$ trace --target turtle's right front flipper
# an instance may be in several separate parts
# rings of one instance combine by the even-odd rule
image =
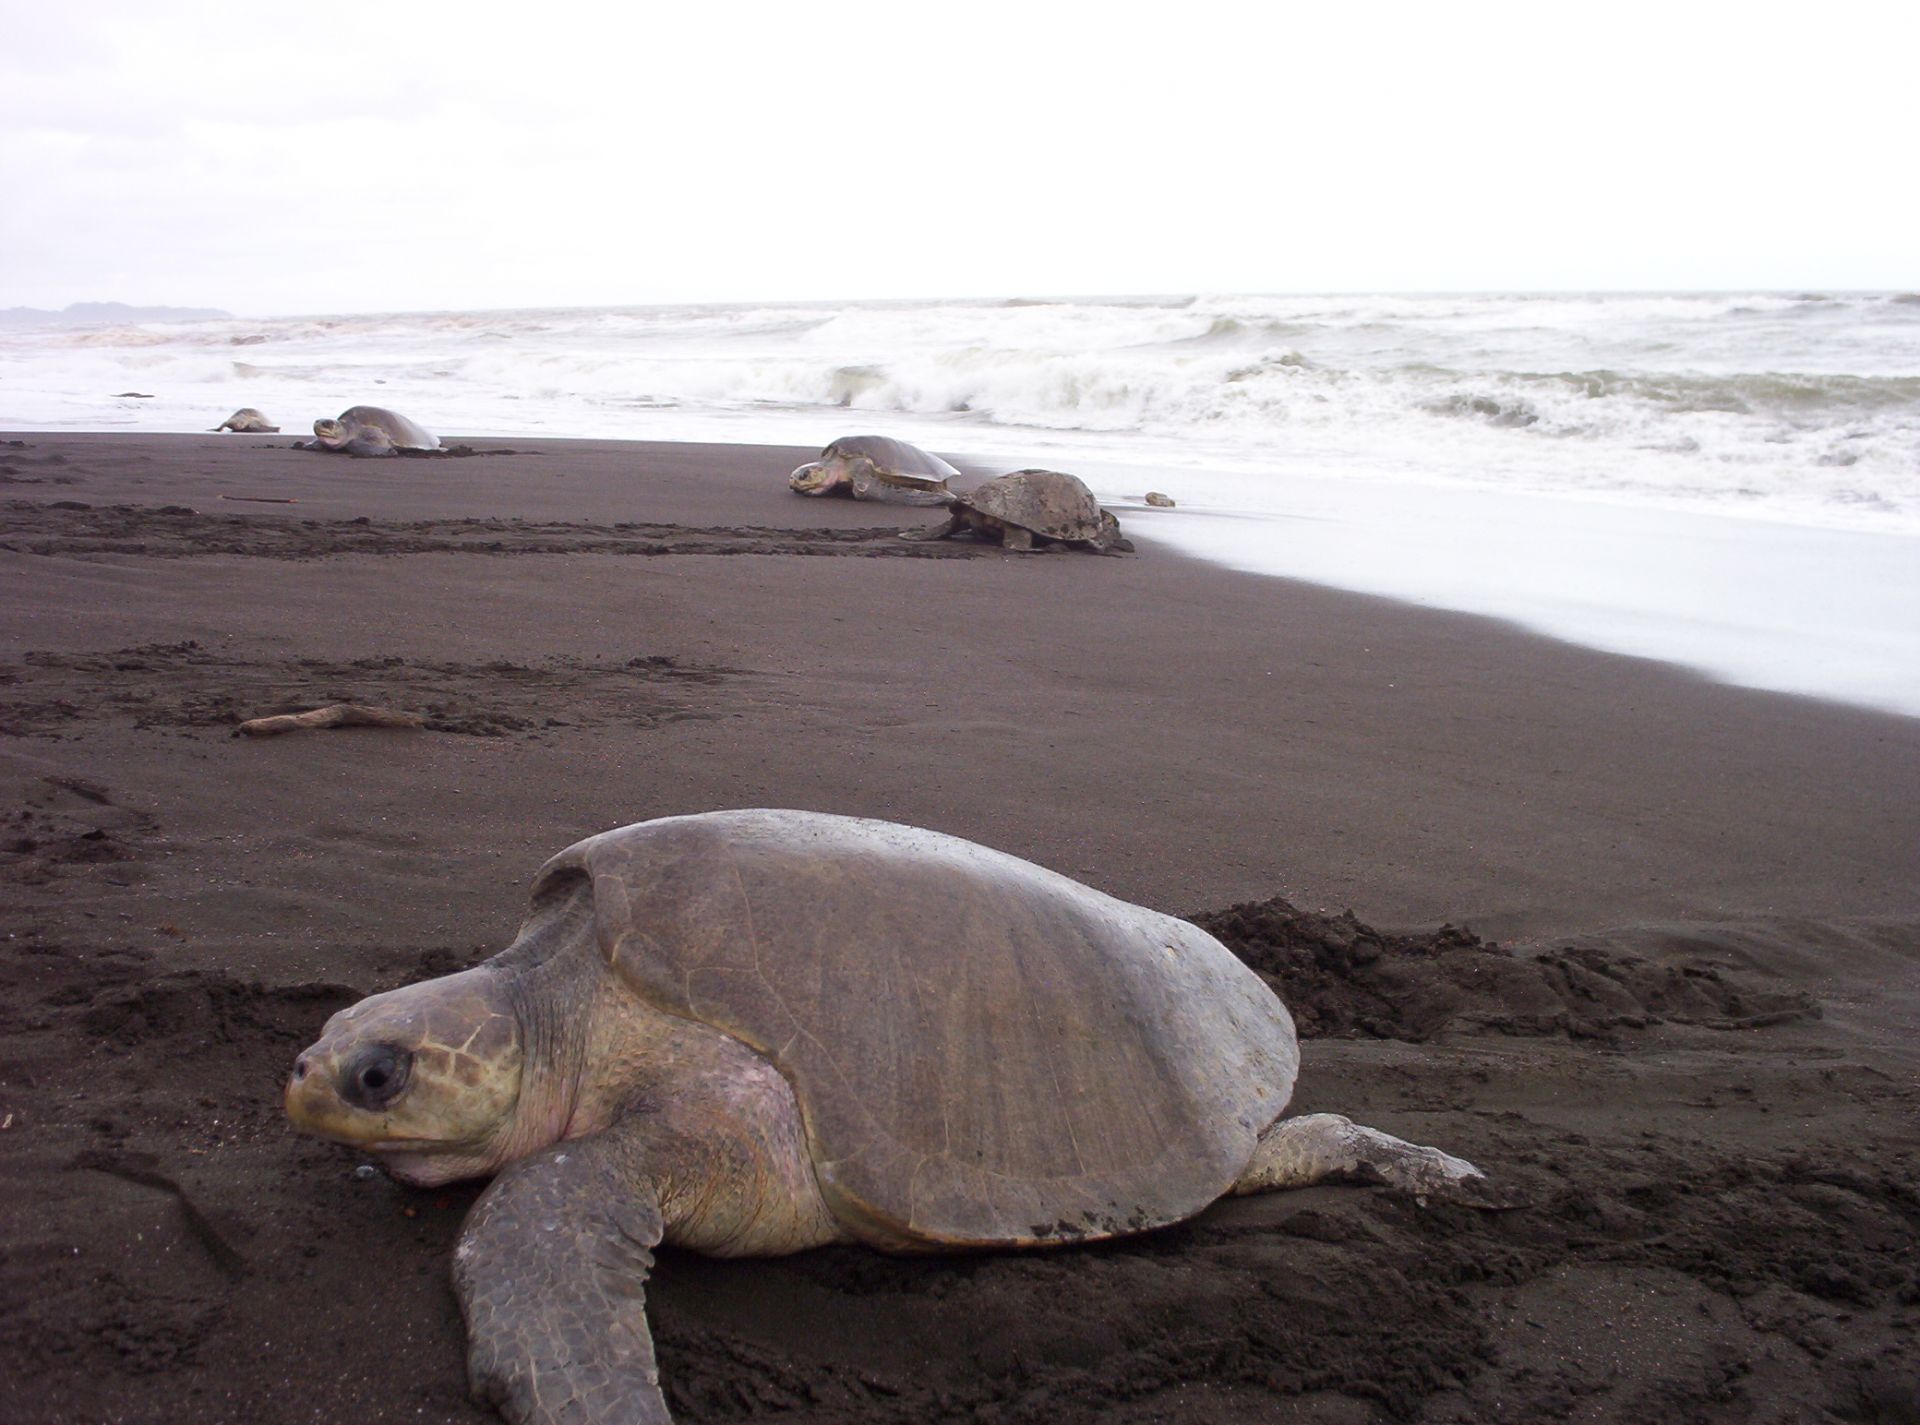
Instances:
[[[632,1150],[615,1129],[596,1137],[563,1143],[505,1169],[473,1208],[454,1256],[453,1281],[467,1325],[470,1388],[475,1398],[493,1405],[514,1425],[667,1425],[670,1418],[661,1392],[645,1306],[644,1284],[663,1228],[657,1201],[626,1161]]]

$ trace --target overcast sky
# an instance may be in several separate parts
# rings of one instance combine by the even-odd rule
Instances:
[[[0,0],[0,305],[61,306],[76,299],[215,306],[249,314],[717,300],[1351,290],[1920,287],[1918,6],[1737,4],[1291,5],[969,3],[443,4],[412,0],[316,5]]]

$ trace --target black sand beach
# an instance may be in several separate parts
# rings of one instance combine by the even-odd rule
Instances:
[[[764,1263],[664,1254],[648,1295],[669,1399],[681,1421],[1887,1421],[1920,1419],[1920,1193],[1915,1187],[1920,1008],[1920,721],[1709,684],[1675,668],[1579,650],[1490,622],[1211,568],[1154,545],[1150,514],[1124,516],[1139,555],[1016,557],[979,545],[899,542],[928,512],[791,497],[783,475],[808,452],[758,447],[475,439],[471,458],[352,460],[290,450],[288,437],[0,436],[0,902],[0,1417],[10,1421],[489,1421],[467,1400],[447,1256],[473,1187],[426,1193],[355,1175],[352,1153],[293,1136],[280,1115],[280,1080],[327,1014],[359,995],[473,962],[511,938],[533,870],[579,836],[659,815],[730,806],[792,806],[903,820],[984,842],[1149,906],[1200,918],[1274,981],[1310,1034],[1296,1110],[1330,1109],[1470,1158],[1516,1190],[1516,1208],[1490,1213],[1335,1187],[1235,1201],[1153,1236],[1046,1254],[906,1261],[840,1248]],[[424,714],[428,728],[232,738],[238,719],[346,699]]]

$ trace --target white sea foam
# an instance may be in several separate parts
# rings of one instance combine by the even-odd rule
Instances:
[[[1050,463],[1155,484],[1217,517],[1154,520],[1159,535],[1247,566],[1520,617],[1570,638],[1677,659],[1764,686],[1797,688],[1920,712],[1920,304],[1912,295],[1215,296],[1077,300],[474,312],[290,318],[0,334],[0,424],[17,428],[205,430],[241,404],[263,408],[290,431],[361,400],[413,413],[438,432],[821,442],[861,426],[1012,464]],[[1849,532],[1865,542],[1801,540],[1835,564],[1810,573],[1799,606],[1827,608],[1828,643],[1862,637],[1854,673],[1834,673],[1829,656],[1790,658],[1782,649],[1816,640],[1804,619],[1767,614],[1779,640],[1737,630],[1701,582],[1772,589],[1783,579],[1758,563],[1685,557],[1701,573],[1677,583],[1629,556],[1637,528],[1646,547],[1677,555],[1671,516],[1718,517],[1693,529],[1704,548],[1739,546],[1795,568],[1777,541],[1749,527]],[[1342,512],[1330,525],[1396,526],[1396,510],[1420,509],[1427,528],[1480,550],[1496,494],[1548,543],[1570,501],[1572,527],[1609,533],[1543,566],[1519,543],[1486,553],[1504,568],[1468,589],[1442,558],[1423,562],[1403,548],[1383,564],[1365,542],[1319,565],[1288,520],[1329,491],[1341,492]],[[1675,641],[1652,626],[1720,626],[1719,643],[1749,654],[1719,658],[1706,634]],[[1612,570],[1607,597],[1572,591],[1583,569]],[[1824,586],[1879,590],[1843,611]],[[1874,673],[1866,649],[1906,659],[1905,669]],[[1621,638],[1595,631],[1608,608]]]
[[[1496,616],[1540,633],[1613,652],[1676,663],[1723,682],[1834,699],[1920,717],[1920,539],[1904,534],[1799,525],[1648,505],[1377,480],[1353,481],[1305,476],[1254,478],[1228,473],[1208,482],[1205,501],[1183,499],[1178,509],[1119,508],[1129,535],[1160,539],[1214,562],[1442,608]],[[1103,498],[1118,503],[1167,471],[1098,465],[1085,471]],[[1419,687],[1400,683],[1396,695],[1417,700]]]

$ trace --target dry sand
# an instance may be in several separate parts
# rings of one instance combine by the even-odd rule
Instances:
[[[0,443],[0,899],[0,1417],[8,1421],[472,1421],[446,1259],[472,1189],[424,1193],[356,1175],[351,1152],[293,1137],[279,1116],[279,1079],[328,1012],[360,994],[472,962],[510,939],[532,870],[579,835],[663,814],[747,804],[888,816],[980,840],[1156,908],[1201,916],[1282,990],[1311,1034],[1297,1108],[1334,1110],[1472,1158],[1519,1191],[1521,1207],[1490,1214],[1335,1187],[1233,1202],[1155,1236],[1048,1254],[907,1262],[849,1249],[730,1264],[665,1252],[649,1296],[669,1398],[683,1421],[1920,1420],[1920,1196],[1915,1187],[1920,941],[1920,722],[1708,684],[1674,668],[1583,651],[1480,620],[1208,568],[1153,544],[1151,515],[1129,516],[1137,557],[1029,556],[893,539],[928,512],[790,497],[782,478],[805,452],[749,447],[475,440],[472,458],[363,461],[291,451],[285,437],[13,436]],[[236,721],[340,700],[423,713],[430,727],[232,738]]]

